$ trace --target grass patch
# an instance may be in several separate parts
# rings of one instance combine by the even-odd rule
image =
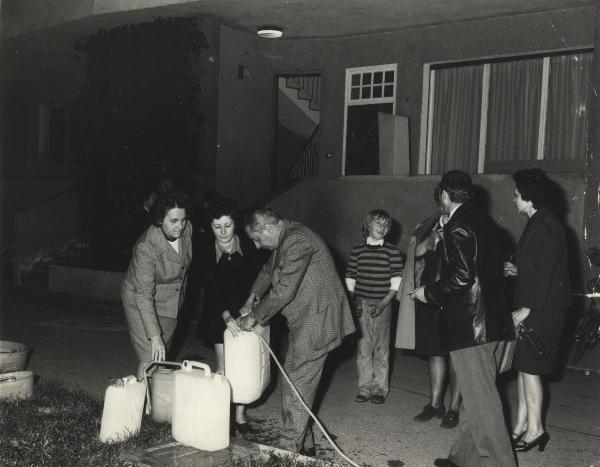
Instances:
[[[100,429],[103,402],[82,391],[73,391],[66,388],[58,382],[48,381],[35,386],[34,395],[30,400],[0,400],[0,463],[4,466],[119,466],[124,465],[121,453],[135,449],[143,449],[174,441],[172,437],[170,423],[155,423],[150,417],[144,417],[139,433],[121,442],[106,444],[99,441],[98,437]],[[233,459],[222,465],[234,467],[261,467],[304,466],[307,465],[295,459],[272,454],[268,456],[259,455],[241,459]],[[271,433],[277,432],[275,427],[265,423],[262,431],[255,441],[262,442],[275,440]]]
[[[98,440],[103,403],[83,391],[70,391],[57,382],[47,382],[36,385],[33,398],[26,400],[0,400],[0,457],[4,465],[113,466],[120,464],[119,458],[121,451],[138,447],[148,447],[172,440],[170,425],[154,423],[148,416],[144,419],[139,433],[122,442],[106,444]]]

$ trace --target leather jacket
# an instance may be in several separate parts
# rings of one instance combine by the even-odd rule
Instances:
[[[449,350],[455,350],[474,346],[511,337],[512,327],[510,312],[503,289],[502,259],[498,241],[498,228],[490,218],[479,213],[473,202],[468,202],[458,207],[443,230],[443,245],[441,249],[441,274],[439,280],[425,288],[425,296],[428,302],[438,304],[448,321],[449,335]]]

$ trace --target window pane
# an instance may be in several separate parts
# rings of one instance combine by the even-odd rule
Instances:
[[[453,169],[460,169],[470,173],[476,173],[478,168],[479,134],[481,106],[483,65],[468,65],[435,70],[435,84],[433,108],[434,115],[433,120],[431,160],[431,174],[438,174]]]
[[[592,53],[581,53],[550,57],[550,70],[545,147],[544,159],[585,159],[587,124],[588,126],[587,107],[591,67],[592,63]]]
[[[373,89],[373,98],[378,98],[382,97],[382,86],[374,86]]]
[[[363,88],[362,89],[362,94],[361,98],[364,99],[370,98],[371,96],[371,88],[369,87],[365,87]]]
[[[490,71],[490,85],[486,152],[486,160],[495,161],[513,161],[536,160],[539,125],[539,115],[541,88],[542,68],[543,60],[539,58],[492,63]]]
[[[394,81],[394,71],[386,71],[385,74],[385,83],[393,83]]]
[[[352,88],[351,91],[351,99],[355,100],[360,98],[360,88]]]
[[[383,72],[375,72],[373,76],[373,80],[374,84],[381,84],[383,80]]]
[[[392,85],[386,85],[384,91],[384,97],[392,97],[394,94],[394,86]]]
[[[352,86],[356,86],[360,85],[360,74],[352,74],[351,80],[351,84]]]
[[[364,73],[362,77],[362,83],[363,85],[372,83],[371,82],[371,77],[372,77],[371,73]]]

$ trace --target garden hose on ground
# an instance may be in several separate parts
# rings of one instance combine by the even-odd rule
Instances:
[[[267,342],[259,333],[254,330],[252,331],[258,336],[265,346],[266,346],[282,374],[298,399],[324,435],[334,449],[346,462],[355,467],[360,467],[360,466],[347,457],[335,443],[317,418],[307,405],[292,382]]]

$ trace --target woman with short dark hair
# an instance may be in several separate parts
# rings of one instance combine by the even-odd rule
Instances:
[[[522,340],[518,338],[512,367],[518,370],[518,411],[512,434],[515,452],[528,451],[536,446],[542,452],[550,438],[542,423],[543,388],[541,375],[550,375],[553,371],[566,311],[571,304],[571,295],[568,266],[566,237],[563,226],[551,209],[552,183],[541,169],[527,169],[516,172],[513,177],[515,182],[514,201],[518,211],[529,218],[519,240],[516,251],[516,264],[505,262],[504,275],[516,277],[513,318],[515,327],[522,323],[533,330],[541,342],[544,353],[540,360]]]
[[[201,331],[207,336],[208,343],[214,345],[216,357],[217,372],[224,373],[224,330],[228,329],[235,335],[241,331],[237,325],[236,320],[262,264],[260,255],[255,246],[245,235],[237,233],[237,212],[233,201],[221,199],[208,209],[208,220],[210,224],[210,238],[200,246],[197,258],[203,275],[205,292],[204,323],[207,329]],[[245,405],[238,404],[235,411],[235,422],[232,428],[242,434],[248,433],[251,429],[245,418]]]
[[[133,254],[121,290],[121,296],[132,344],[139,360],[137,375],[141,380],[145,368],[152,361],[164,361],[176,327],[178,314],[183,304],[187,273],[192,258],[192,246],[191,242],[192,228],[186,217],[190,207],[189,197],[178,191],[171,190],[159,193],[151,209],[152,225],[139,237],[133,248]]]

